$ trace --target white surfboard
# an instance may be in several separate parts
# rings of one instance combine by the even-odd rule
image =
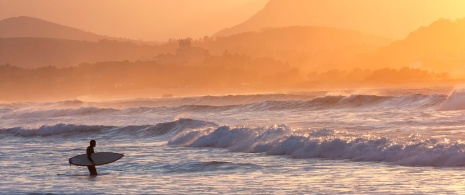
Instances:
[[[81,166],[89,166],[93,165],[97,166],[111,163],[116,161],[122,158],[124,155],[119,153],[107,152],[96,152],[98,153],[93,153],[91,156],[95,164],[93,164],[88,160],[87,155],[87,154],[78,155],[73,157],[69,159],[69,163],[74,165]]]

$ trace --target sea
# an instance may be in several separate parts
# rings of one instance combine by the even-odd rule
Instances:
[[[50,102],[20,102],[0,104],[0,194],[465,194],[465,89],[460,87],[452,88],[367,89],[203,96],[158,98],[97,100],[78,99]],[[94,152],[117,152],[125,155],[122,159],[110,164],[97,166],[99,176],[90,176],[86,167],[70,165],[67,159],[85,153],[91,139],[98,141]]]

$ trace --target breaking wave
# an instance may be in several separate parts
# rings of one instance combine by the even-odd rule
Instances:
[[[338,159],[346,159],[356,161],[385,162],[399,165],[412,166],[460,166],[464,165],[465,159],[465,144],[458,142],[453,143],[448,140],[426,139],[422,139],[418,136],[412,136],[404,139],[372,136],[364,135],[354,135],[347,132],[342,132],[326,129],[307,131],[297,131],[284,125],[265,128],[252,129],[244,127],[233,128],[228,126],[222,126],[218,128],[203,129],[199,130],[194,129],[181,132],[169,141],[169,144],[191,147],[202,147],[225,148],[233,152],[265,153],[269,155],[285,155],[292,158],[315,158]]]
[[[190,119],[179,119],[173,122],[161,123],[154,125],[128,126],[121,127],[113,126],[87,125],[63,124],[58,124],[50,126],[41,126],[37,128],[25,128],[19,127],[3,129],[0,129],[0,135],[8,135],[24,137],[43,136],[79,136],[93,134],[110,134],[114,136],[122,135],[123,136],[155,136],[178,132],[187,129],[196,129],[208,126],[218,126],[213,123]]]
[[[82,136],[105,136],[116,137],[121,136],[137,141],[137,139],[162,139],[167,140],[169,145],[189,147],[201,147],[224,148],[232,152],[261,153],[269,155],[282,155],[299,159],[313,158],[334,159],[358,161],[381,162],[409,166],[463,166],[465,161],[465,144],[460,141],[452,141],[445,139],[422,138],[419,134],[404,138],[384,136],[374,136],[355,132],[341,131],[330,129],[293,129],[285,125],[276,125],[269,127],[252,128],[244,127],[220,126],[212,122],[190,119],[179,119],[174,121],[155,124],[155,125],[127,126],[121,127],[113,126],[59,124],[51,126],[43,126],[34,129],[16,128],[0,129],[0,136],[4,138],[9,136],[30,137],[46,137],[63,136],[76,138]],[[213,166],[222,166],[221,163],[207,163],[206,168]]]
[[[282,110],[288,110],[295,109],[299,110],[304,109],[309,110],[316,109],[314,110],[329,109],[414,109],[437,108],[446,100],[446,95],[423,95],[417,94],[415,95],[401,96],[397,97],[393,96],[358,95],[344,96],[330,96],[318,97],[311,100],[298,100],[276,101],[266,101],[249,104],[231,105],[223,106],[201,105],[186,105],[173,108],[177,110],[201,112],[201,111],[212,112],[231,110],[235,109],[256,111],[259,110],[265,111]]]
[[[447,98],[447,100],[441,104],[440,109],[441,110],[465,110],[465,87],[456,87]]]

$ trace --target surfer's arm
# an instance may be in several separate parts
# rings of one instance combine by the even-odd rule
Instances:
[[[92,158],[91,155],[93,152],[94,151],[88,148],[86,152],[88,160],[93,164],[95,164],[95,163]]]
[[[87,157],[89,161],[93,164],[95,164],[95,163],[92,158],[90,153],[87,153]]]

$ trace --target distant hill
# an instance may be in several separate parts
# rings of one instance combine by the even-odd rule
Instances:
[[[33,37],[52,38],[61,39],[73,40],[82,41],[91,41],[95,42],[103,39],[114,40],[121,40],[123,39],[113,38],[108,36],[104,36],[96,34],[54,23],[43,20],[36,18],[24,16],[14,17],[5,19],[0,21],[0,38]]]
[[[456,78],[460,77],[465,78],[465,18],[454,20],[441,19],[434,22],[430,25],[419,29],[409,34],[405,39],[394,42],[388,46],[381,48],[375,55],[363,57],[355,63],[355,66],[370,68],[388,67],[395,68],[406,67],[419,68],[430,71],[441,72],[448,72],[452,78]]]
[[[267,57],[279,60],[307,71],[326,71],[332,69],[339,68],[357,59],[360,55],[364,55],[376,52],[380,47],[385,46],[391,43],[390,39],[383,37],[371,35],[354,31],[325,27],[295,26],[293,27],[267,28],[257,32],[247,32],[229,36],[222,37],[218,37],[213,41],[200,42],[199,46],[210,50],[210,52],[217,55],[227,51],[232,54],[237,54],[258,57]]]
[[[146,60],[151,59],[155,56],[161,53],[174,51],[173,45],[159,46],[152,46],[141,42],[100,35],[35,18],[24,16],[19,17],[9,18],[0,21],[0,65],[6,64],[26,68],[34,68],[46,66],[66,67],[73,66],[83,63],[92,63],[102,61]]]
[[[142,43],[135,43],[131,41],[123,41],[109,37],[102,36],[38,19],[29,17],[17,17],[0,21],[0,65],[5,64],[28,68],[47,66],[65,67],[77,65],[84,62],[115,61],[150,59],[162,53],[176,54],[177,42],[173,41],[162,45],[152,46]],[[195,42],[193,45],[207,49],[214,55],[222,55],[226,51],[232,54],[239,54],[254,58],[259,57],[265,57],[279,60],[295,67],[313,71],[319,70],[325,71],[331,68],[341,68],[338,66],[351,62],[360,55],[371,52],[390,43],[390,39],[358,32],[324,27],[313,27],[293,26],[295,27],[268,28],[261,31],[241,33],[234,35],[212,39],[207,39]]]
[[[176,49],[169,46],[154,46],[144,45],[128,42],[104,40],[98,42],[82,41],[48,38],[23,37],[21,38],[0,38],[0,65],[7,64],[27,68],[34,68],[46,66],[66,67],[73,66],[83,63],[90,63],[102,61],[146,60],[150,60],[155,56],[164,52],[172,52]]]

